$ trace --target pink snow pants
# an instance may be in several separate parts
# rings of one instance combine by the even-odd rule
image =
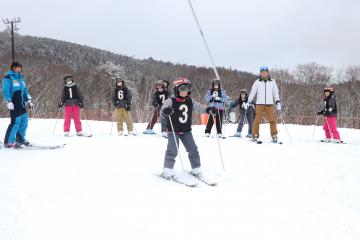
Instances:
[[[82,130],[82,125],[80,119],[80,110],[79,106],[75,105],[69,105],[64,107],[64,132],[69,132],[70,130],[71,121],[71,117],[72,115],[74,120],[76,132],[81,132]]]
[[[330,117],[325,117],[324,121],[323,128],[324,129],[326,138],[340,139],[340,136],[336,126],[337,125],[337,121],[336,116],[328,116]]]

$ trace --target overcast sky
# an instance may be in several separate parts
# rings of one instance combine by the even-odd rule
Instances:
[[[360,63],[360,0],[191,0],[214,58],[216,65],[257,73],[260,65],[293,69],[297,64],[315,61],[323,65],[332,66],[336,69]],[[17,0],[15,1],[2,1],[0,5],[0,18],[8,18],[21,17],[22,21],[19,25],[21,34],[52,38],[82,44],[138,58],[154,57],[154,59],[203,66],[212,66],[188,4],[188,0],[57,0]],[[0,24],[0,31],[5,30],[5,24]]]

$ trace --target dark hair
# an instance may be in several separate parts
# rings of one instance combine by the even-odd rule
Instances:
[[[14,63],[13,61],[10,67],[11,71],[13,68],[20,67],[22,68],[22,67],[21,63],[15,61]]]

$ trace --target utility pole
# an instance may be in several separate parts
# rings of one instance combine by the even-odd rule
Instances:
[[[18,16],[18,18],[14,18],[13,20],[5,19],[2,20],[4,24],[8,25],[7,26],[7,29],[11,36],[12,54],[12,60],[14,63],[15,59],[15,42],[14,35],[15,31],[19,30],[19,28],[17,28],[16,24],[21,22],[21,20]]]

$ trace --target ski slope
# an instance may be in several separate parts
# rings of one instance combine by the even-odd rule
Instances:
[[[90,138],[73,136],[66,138],[62,136],[62,122],[58,121],[55,136],[51,135],[56,121],[33,119],[29,122],[28,139],[35,144],[48,145],[66,143],[66,147],[54,150],[26,150],[0,149],[0,240],[75,240],[168,239],[174,240],[195,239],[298,240],[355,240],[360,238],[360,131],[352,129],[339,129],[341,137],[347,144],[319,143],[324,134],[322,128],[317,126],[312,142],[313,126],[287,125],[292,139],[291,143],[283,125],[278,125],[283,145],[269,143],[269,125],[262,125],[260,131],[264,142],[261,146],[245,139],[233,138],[220,139],[220,143],[226,172],[222,170],[217,139],[203,137],[204,126],[194,126],[193,131],[200,153],[204,174],[220,182],[216,188],[202,184],[194,189],[154,176],[161,172],[167,140],[158,136],[116,136],[114,130],[110,137],[111,122],[88,121],[94,136]],[[0,119],[0,137],[4,136],[10,119]],[[184,168],[190,170],[186,153],[181,145],[181,152]],[[226,136],[235,133],[236,125],[226,125]],[[147,124],[135,124],[137,132],[142,132]],[[181,172],[181,165],[178,159],[174,169]],[[87,124],[83,121],[84,132],[90,132]],[[154,130],[160,131],[157,124]]]

